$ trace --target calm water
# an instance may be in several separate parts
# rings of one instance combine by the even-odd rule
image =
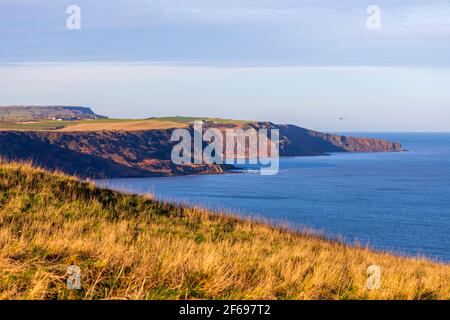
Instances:
[[[373,247],[410,255],[420,254],[450,262],[450,134],[356,134],[352,135],[379,137],[400,142],[410,151],[402,153],[348,153],[319,157],[282,158],[280,173],[275,176],[261,176],[255,173],[161,178],[115,179],[98,181],[98,184],[117,189],[141,193],[152,193],[162,199],[197,204],[214,209],[223,209],[247,216],[263,217],[276,222],[288,223],[295,227],[310,227],[332,236],[338,236],[349,242],[358,241]]]

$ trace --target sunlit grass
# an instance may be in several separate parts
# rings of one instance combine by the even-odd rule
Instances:
[[[98,188],[89,183],[57,173],[49,173],[26,164],[14,164],[2,163],[0,167],[0,298],[7,299],[254,299],[450,299],[450,266],[431,262],[420,258],[404,258],[363,248],[351,247],[335,241],[329,241],[308,233],[297,233],[263,224],[193,208],[185,208],[155,201],[151,197],[135,196]],[[82,290],[69,290],[66,285],[65,271],[73,263],[81,268]],[[381,286],[379,290],[366,289],[367,267],[373,264],[379,265],[382,271]]]
[[[88,131],[92,128],[101,128],[106,125],[106,130],[114,129],[121,130],[128,127],[132,129],[134,125],[144,125],[143,128],[145,128],[145,124],[152,125],[148,128],[158,128],[158,123],[161,123],[162,127],[163,128],[167,127],[167,124],[173,124],[175,128],[179,125],[181,127],[194,122],[202,120],[215,122],[219,124],[224,124],[241,125],[253,122],[253,121],[238,120],[214,118],[186,117],[177,116],[173,117],[157,117],[145,119],[119,119],[109,118],[105,119],[85,120],[64,121],[50,120],[16,121],[0,121],[0,130],[35,131],[53,131],[63,129],[69,131],[72,127],[76,128],[81,125],[80,129]]]

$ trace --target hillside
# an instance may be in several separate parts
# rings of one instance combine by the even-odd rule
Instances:
[[[0,299],[249,299],[450,299],[450,266],[416,258],[403,258],[358,247],[351,247],[307,233],[297,233],[229,216],[157,202],[147,197],[128,195],[97,188],[93,185],[61,174],[54,174],[22,164],[0,164]],[[367,278],[366,269],[374,263],[382,269],[381,288],[377,290],[367,290],[366,285]],[[72,264],[81,268],[81,290],[69,290],[66,286],[66,270]]]
[[[104,119],[108,117],[95,114],[89,107],[71,106],[0,106],[0,120],[7,121],[25,121],[48,120],[73,120],[96,119]]]
[[[46,168],[59,170],[82,177],[131,177],[173,175],[208,173],[223,173],[236,167],[225,165],[194,165],[176,166],[169,160],[174,142],[169,141],[175,127],[184,127],[192,131],[191,123],[184,120],[170,118],[123,122],[116,120],[98,120],[66,127],[62,131],[54,130],[0,130],[0,156],[10,160],[30,161]],[[322,133],[290,125],[276,125],[269,122],[258,122],[216,121],[208,120],[204,127],[214,127],[222,130],[235,127],[276,129],[280,129],[280,156],[313,156],[322,155],[332,152],[390,152],[403,150],[400,144],[376,139],[346,137]],[[110,130],[104,129],[106,124]]]

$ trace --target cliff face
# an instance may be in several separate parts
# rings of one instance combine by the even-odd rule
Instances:
[[[363,138],[343,136],[319,132],[306,129],[292,125],[271,125],[267,126],[280,129],[280,154],[283,156],[297,156],[320,155],[333,152],[398,152],[403,150],[401,144],[384,140],[369,138]]]
[[[36,165],[53,170],[57,170],[82,177],[104,178],[109,177],[132,177],[178,175],[206,173],[210,174],[219,173],[232,169],[232,166],[222,165],[190,165],[178,166],[173,164],[170,159],[172,144],[170,140],[171,130],[153,130],[132,132],[116,131],[84,132],[65,133],[61,132],[38,132],[8,131],[0,132],[0,156],[9,160],[31,161]]]
[[[0,132],[0,156],[7,159],[16,160],[30,160],[42,167],[58,170],[83,177],[131,177],[192,174],[207,173],[222,173],[235,167],[227,165],[188,165],[178,166],[173,164],[170,159],[172,147],[175,143],[170,141],[172,129],[165,130],[127,131],[64,132],[10,131]],[[257,123],[249,126],[256,128],[280,129],[280,156],[304,156],[321,155],[331,152],[362,152],[385,151],[401,151],[401,145],[386,141],[374,139],[345,137],[321,133],[290,125],[274,125],[270,123]]]

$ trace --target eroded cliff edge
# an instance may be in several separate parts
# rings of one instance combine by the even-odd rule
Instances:
[[[174,144],[170,139],[173,129],[129,131],[56,132],[48,131],[0,131],[0,157],[10,160],[31,161],[35,164],[48,169],[57,170],[83,177],[101,178],[114,177],[135,177],[198,174],[211,174],[222,173],[236,168],[229,165],[190,165],[178,166],[173,164],[170,159],[171,151]],[[322,155],[333,152],[394,152],[401,151],[403,147],[398,143],[369,138],[355,138],[323,133],[306,129],[292,125],[277,125],[267,122],[261,122],[247,125],[247,127],[280,129],[280,156],[313,156]]]

